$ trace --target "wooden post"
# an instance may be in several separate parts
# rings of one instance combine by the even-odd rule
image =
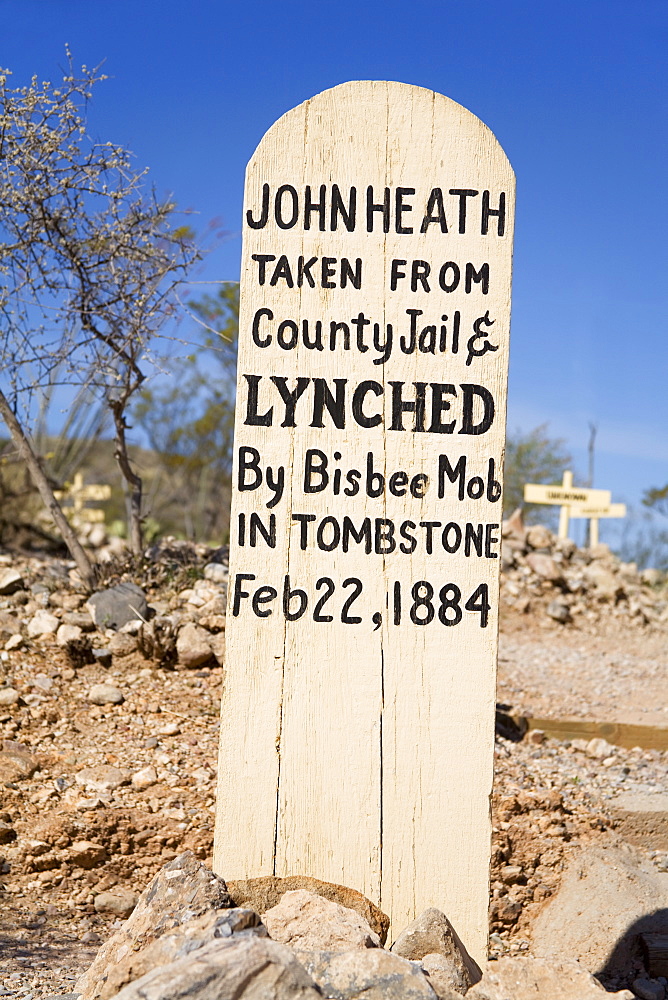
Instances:
[[[599,519],[596,517],[592,517],[589,521],[589,544],[591,548],[599,544]]]
[[[569,505],[563,504],[560,508],[560,513],[558,535],[559,539],[567,539],[569,532]],[[562,484],[563,488],[568,489],[572,488],[573,484],[573,472],[566,470],[563,475]]]
[[[505,429],[514,195],[514,173],[493,134],[470,112],[440,94],[400,83],[350,82],[323,93],[285,114],[267,133],[251,160],[246,174],[226,667],[221,722],[220,766],[214,866],[226,878],[305,874],[360,889],[390,914],[395,934],[428,905],[444,909],[471,954],[481,963],[486,956],[501,519],[501,482]]]

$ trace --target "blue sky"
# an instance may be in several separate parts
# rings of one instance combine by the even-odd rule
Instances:
[[[91,129],[100,137],[129,145],[160,191],[173,191],[180,205],[198,210],[202,229],[216,216],[231,235],[207,261],[199,279],[237,279],[239,270],[242,187],[245,164],[266,129],[286,110],[325,88],[350,79],[394,79],[434,89],[465,105],[492,128],[512,161],[518,181],[509,408],[509,427],[527,429],[547,421],[553,434],[565,437],[584,475],[589,420],[599,424],[595,485],[613,490],[613,500],[637,501],[644,488],[668,482],[667,302],[666,87],[668,4],[665,0],[603,0],[544,2],[464,0],[341,0],[337,3],[252,0],[246,3],[163,0],[0,0],[0,64],[13,70],[16,84],[34,74],[52,80],[64,63],[64,45],[69,42],[76,62],[93,65],[103,60],[110,79],[100,86],[90,112]]]

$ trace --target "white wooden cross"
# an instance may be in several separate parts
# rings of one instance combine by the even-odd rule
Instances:
[[[77,472],[71,484],[67,484],[64,490],[55,492],[56,499],[61,500],[71,501],[71,505],[66,508],[65,512],[72,522],[104,523],[104,511],[85,507],[86,501],[101,501],[109,499],[111,495],[111,489],[110,485],[96,484],[84,485],[82,473]]]
[[[524,497],[525,502],[560,506],[560,515],[558,537],[564,539],[569,535],[569,518],[590,518],[590,546],[598,544],[599,538],[599,517],[626,517],[626,508],[624,504],[612,504],[610,491],[573,486],[573,473],[568,470],[563,473],[562,485],[525,484]]]

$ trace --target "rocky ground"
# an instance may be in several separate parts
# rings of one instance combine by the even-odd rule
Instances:
[[[149,551],[142,567],[131,567],[109,549],[101,590],[122,586],[87,605],[71,564],[61,560],[0,551],[0,784],[0,854],[2,858],[0,932],[0,995],[37,999],[74,993],[77,979],[114,928],[118,929],[152,876],[185,849],[206,863],[212,846],[219,694],[224,656],[226,552],[168,542]],[[665,732],[668,591],[661,575],[618,563],[603,546],[592,552],[558,541],[541,527],[527,530],[513,517],[504,530],[499,700],[502,706],[497,739],[491,921],[491,956],[535,955],[540,961],[582,958],[611,990],[631,987],[662,1000],[663,983],[649,975],[633,947],[607,966],[604,952],[616,943],[622,931],[600,911],[597,935],[578,926],[571,884],[582,883],[595,898],[622,876],[626,924],[646,912],[648,899],[668,909],[668,815]],[[523,735],[517,716],[640,724],[654,728],[654,748],[616,746],[599,737],[558,741],[535,729]],[[559,920],[573,927],[568,956],[558,952]]]

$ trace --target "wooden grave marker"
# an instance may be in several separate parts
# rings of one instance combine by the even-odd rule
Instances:
[[[590,522],[589,545],[599,544],[598,518],[618,518],[626,516],[626,505],[617,503],[611,503],[611,491],[573,486],[573,478],[572,471],[564,471],[562,485],[526,484],[524,488],[524,498],[525,502],[560,506],[560,516],[558,534],[559,538],[567,538],[569,531],[569,519],[574,518],[588,518]]]
[[[85,507],[86,502],[108,500],[111,496],[111,486],[104,484],[94,484],[84,485],[83,474],[77,471],[71,484],[66,484],[66,489],[53,493],[56,498],[70,503],[62,508],[66,516],[74,525],[85,523],[103,523],[105,519],[104,511],[100,509]]]
[[[246,176],[226,664],[222,710],[214,868],[228,878],[305,874],[359,889],[390,914],[395,934],[428,905],[444,909],[471,954],[480,962],[486,955],[499,575],[515,175],[492,132],[470,112],[440,94],[400,83],[350,82],[325,92],[286,113],[266,134],[248,165]]]

